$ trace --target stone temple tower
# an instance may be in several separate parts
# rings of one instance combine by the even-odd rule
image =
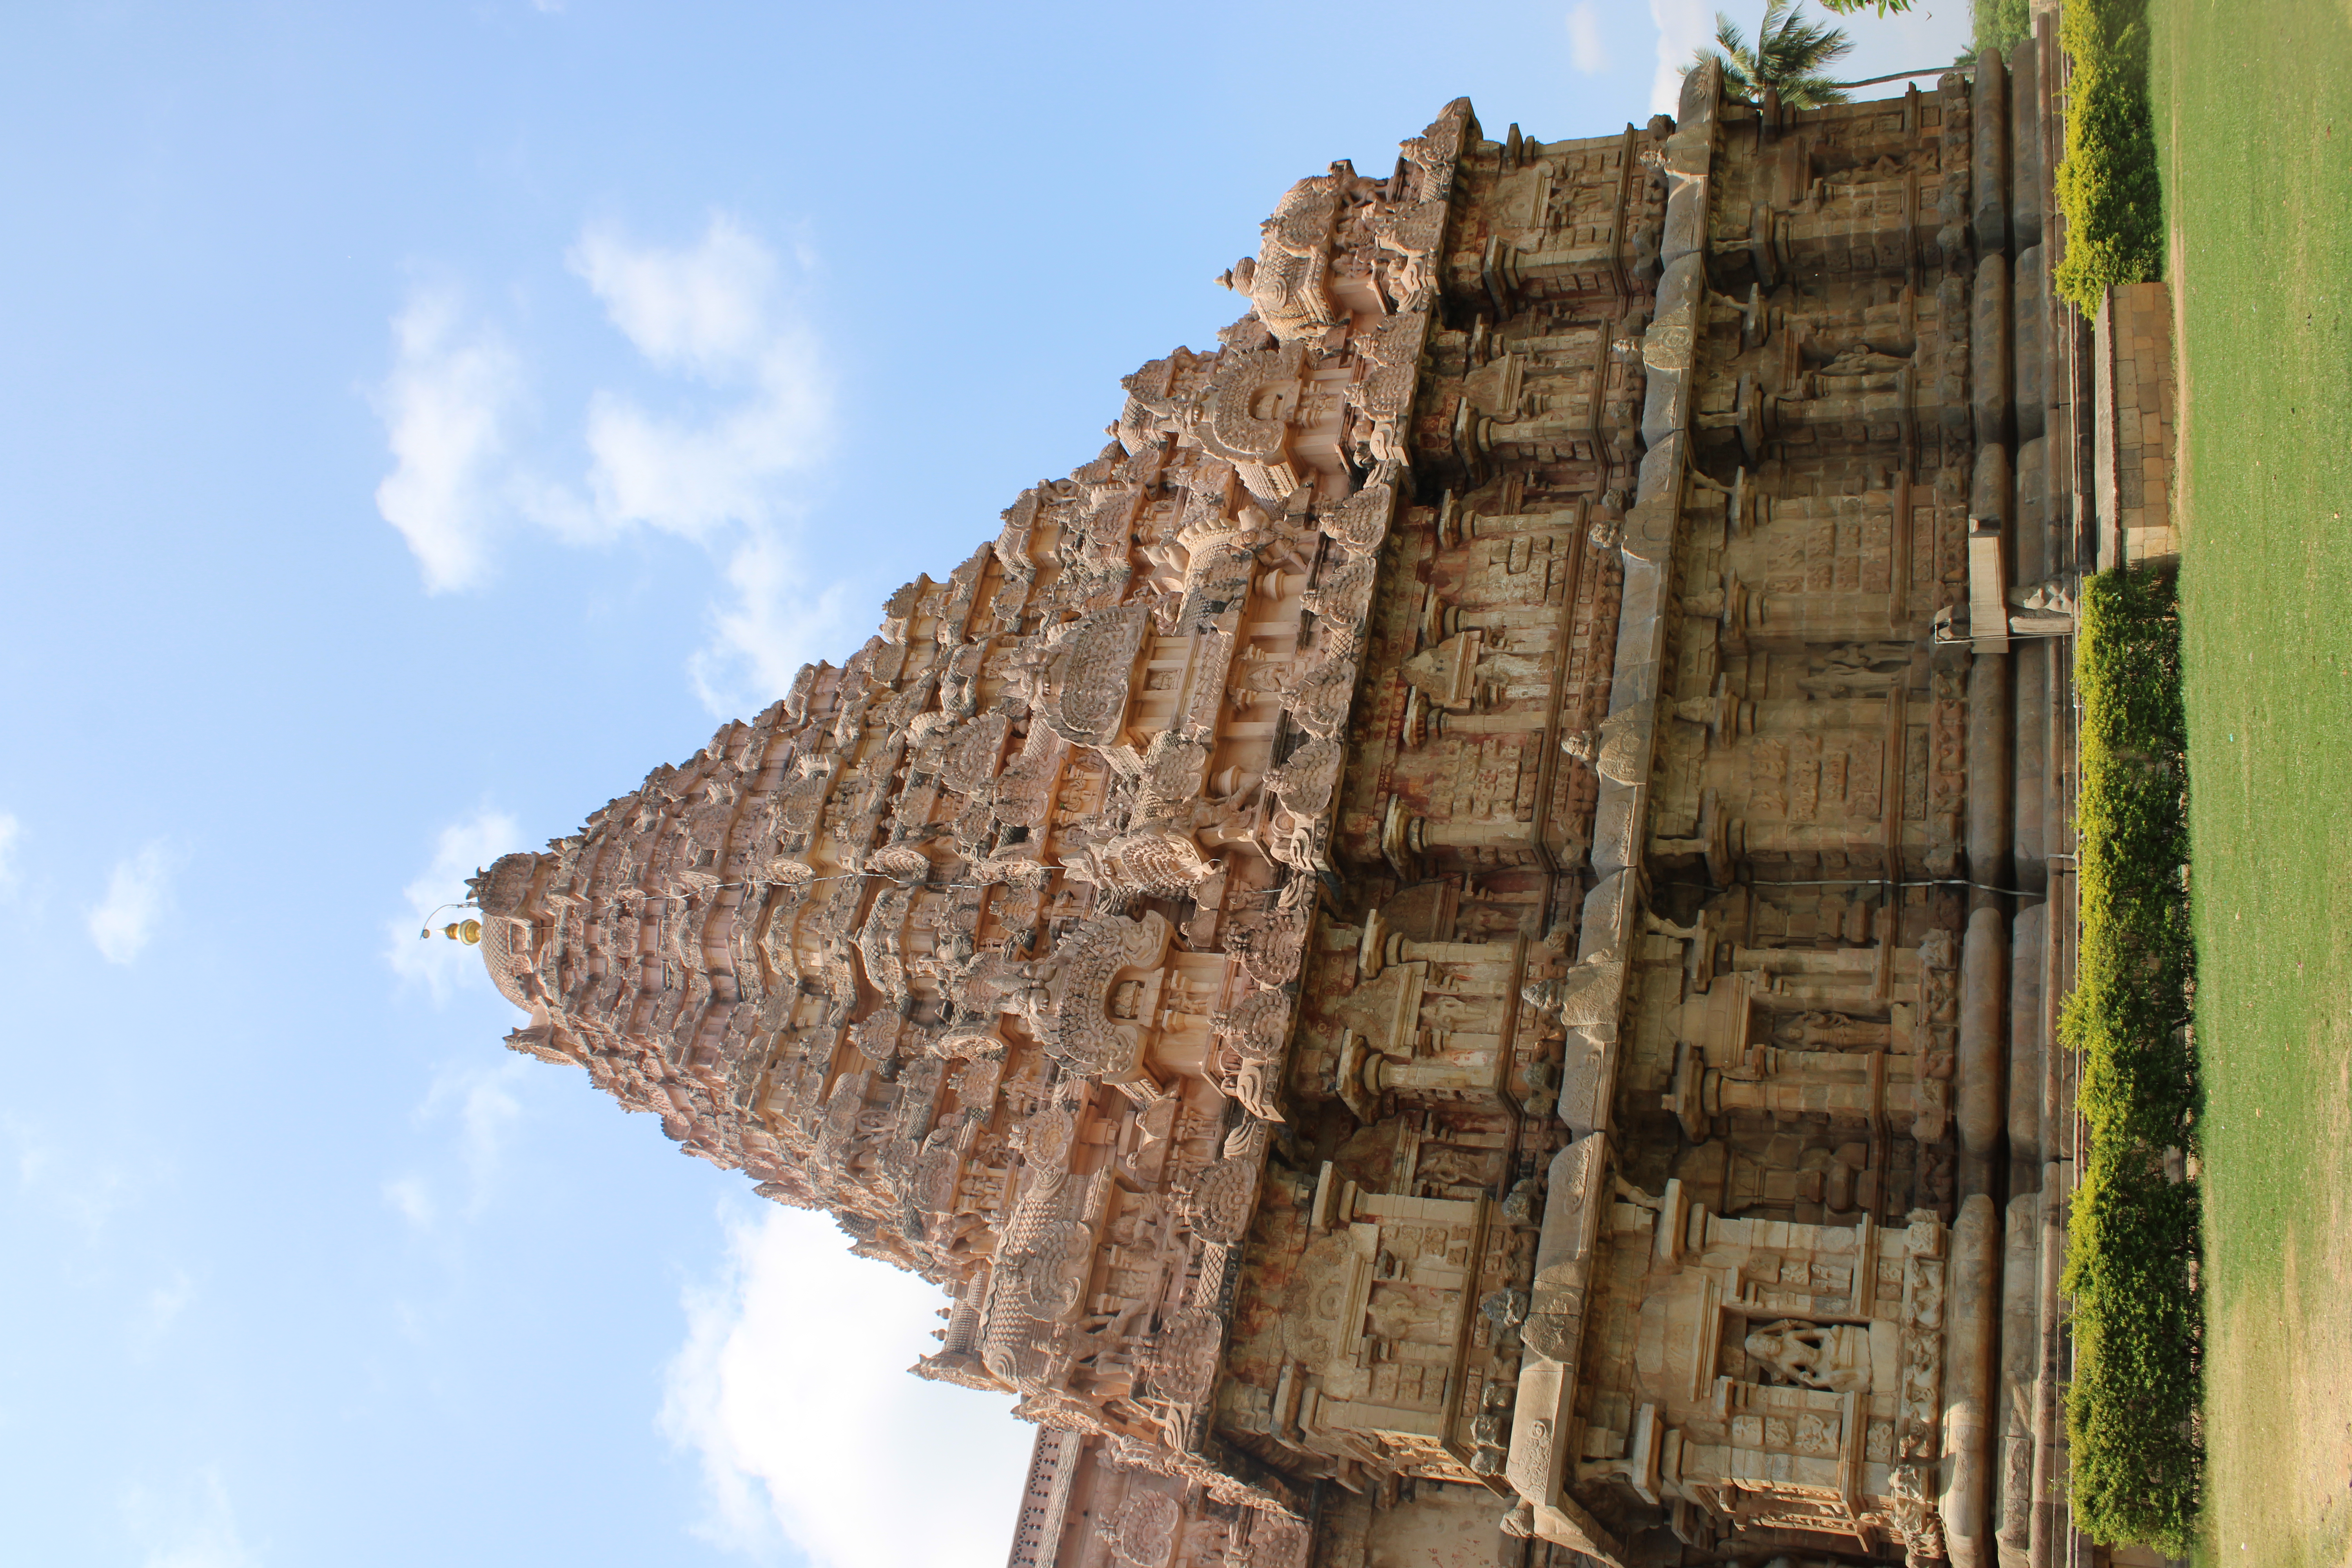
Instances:
[[[1712,69],[1689,77],[1679,115],[1589,142],[1490,139],[1459,100],[1378,174],[1339,164],[1293,187],[1229,279],[1249,308],[1207,353],[1180,349],[1128,376],[1113,444],[1071,475],[1022,493],[968,561],[892,595],[877,637],[539,852],[506,856],[473,882],[489,973],[529,1019],[508,1044],[594,1081],[776,1202],[829,1210],[866,1256],[935,1281],[951,1311],[919,1375],[1016,1394],[1041,1433],[1011,1563],[1070,1568],[1847,1560],[2026,1561],[2042,1459],[2030,1417],[2041,1345],[2030,1302],[2003,1346],[2002,1258],[2039,1246],[2042,906],[2048,710],[2013,689],[2031,647],[2007,597],[2056,565],[2043,507],[2038,252],[2010,188],[2007,79],[1994,62],[1929,94],[1799,113],[1724,100]]]

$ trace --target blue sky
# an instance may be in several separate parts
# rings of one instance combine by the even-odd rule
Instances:
[[[500,849],[542,841],[775,695],[801,659],[853,650],[890,587],[963,560],[1020,488],[1093,455],[1126,372],[1179,342],[1206,347],[1238,303],[1213,286],[1286,184],[1343,155],[1375,172],[1454,95],[1547,140],[1612,132],[1641,118],[1709,18],[1704,5],[961,7],[479,3],[89,5],[15,12],[0,59],[0,178],[13,242],[0,256],[0,507],[11,626],[0,647],[0,963],[10,994],[1,1105],[0,1499],[11,1561],[195,1568],[304,1564],[776,1563],[937,1568],[1001,1562],[1028,1436],[991,1400],[901,1376],[936,1323],[920,1283],[846,1258],[827,1225],[772,1208],[562,1073],[499,1048],[512,1015],[456,949],[415,941],[421,914]],[[1856,22],[1855,76],[1948,61],[1966,30],[1958,3],[1932,18]]]

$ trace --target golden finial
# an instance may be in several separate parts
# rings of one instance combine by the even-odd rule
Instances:
[[[478,920],[470,918],[462,921],[453,922],[442,928],[442,933],[446,938],[469,945],[477,945],[480,940],[482,926]]]

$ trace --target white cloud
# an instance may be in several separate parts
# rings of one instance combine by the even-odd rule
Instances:
[[[104,900],[88,912],[87,926],[92,941],[107,962],[126,965],[133,963],[151,940],[156,923],[170,907],[170,882],[178,867],[178,858],[164,840],[155,840],[143,847],[136,855],[116,863]]]
[[[445,1001],[458,984],[488,982],[478,950],[442,939],[438,925],[428,926],[437,907],[466,899],[465,879],[518,846],[520,828],[513,816],[484,807],[471,816],[444,827],[437,837],[435,855],[427,868],[403,890],[408,911],[387,921],[387,960],[402,978],[428,985],[436,1002]],[[439,924],[467,917],[467,910],[440,910]],[[419,938],[422,929],[431,929],[430,937]]]
[[[17,883],[16,849],[22,836],[21,823],[13,814],[0,811],[0,897],[13,892]]]
[[[775,511],[774,482],[803,461],[801,434],[793,419],[763,398],[698,423],[654,416],[618,394],[599,393],[591,404],[585,437],[594,463],[589,480],[596,515],[617,525],[640,523],[706,543],[734,524],[762,531]]]
[[[804,579],[791,544],[777,530],[756,531],[739,544],[725,565],[725,576],[734,592],[731,603],[713,609],[711,640],[690,659],[689,672],[698,695],[709,711],[723,716],[762,704],[787,691],[799,668],[821,653],[824,640],[845,627],[846,584],[835,584],[811,596],[801,587]]]
[[[81,1233],[85,1244],[96,1245],[114,1215],[130,1204],[139,1187],[105,1145],[94,1145],[81,1135],[59,1136],[48,1129],[11,1115],[0,1120],[0,1138],[13,1147],[19,1189],[23,1195],[67,1221]]]
[[[586,511],[607,529],[646,526],[696,541],[721,557],[730,599],[713,608],[713,638],[691,660],[692,679],[706,706],[721,714],[781,695],[809,652],[826,614],[806,591],[789,534],[797,511],[788,483],[816,462],[829,436],[832,395],[812,336],[787,305],[777,258],[731,217],[719,214],[690,248],[638,246],[607,227],[590,228],[568,258],[622,333],[653,367],[699,383],[718,400],[687,419],[654,414],[628,396],[604,391],[593,398],[585,433],[591,459]],[[552,514],[574,517],[580,509],[558,500]]]
[[[421,1230],[432,1228],[436,1214],[436,1207],[426,1182],[420,1176],[412,1174],[385,1182],[382,1189],[386,1203],[397,1212],[414,1227]]]
[[[380,1189],[384,1203],[417,1232],[433,1232],[438,1229],[445,1209],[440,1188],[460,1184],[467,1194],[457,1217],[468,1220],[479,1217],[493,1196],[513,1130],[522,1118],[523,1106],[513,1090],[521,1075],[535,1065],[527,1058],[501,1052],[488,1059],[470,1060],[438,1070],[412,1119],[420,1131],[456,1125],[455,1153],[463,1176],[436,1178],[415,1170],[383,1181]]]
[[[254,1568],[258,1560],[242,1540],[232,1502],[217,1468],[208,1467],[199,1471],[170,1500],[160,1499],[143,1488],[133,1488],[123,1500],[125,1521],[141,1547],[142,1568]]]
[[[566,258],[646,367],[667,381],[663,405],[608,386],[588,393],[582,435],[588,462],[578,482],[556,481],[508,452],[507,432],[520,382],[513,357],[488,332],[462,331],[455,301],[446,291],[421,293],[394,323],[396,367],[377,397],[397,464],[378,489],[379,510],[407,537],[431,591],[476,585],[488,575],[491,537],[509,521],[531,523],[574,545],[601,545],[640,527],[690,540],[709,552],[726,588],[711,608],[712,637],[690,660],[696,690],[715,712],[730,713],[781,695],[811,651],[828,609],[822,592],[809,587],[792,544],[801,509],[795,486],[823,458],[833,426],[833,386],[778,256],[736,218],[721,213],[687,247],[638,243],[610,226],[591,226]],[[813,264],[803,247],[792,257],[801,273]]]
[[[139,1308],[132,1325],[132,1341],[142,1352],[152,1351],[195,1298],[195,1288],[184,1271],[175,1270],[169,1280],[150,1289]]]
[[[774,307],[779,277],[775,258],[731,216],[714,216],[700,243],[691,250],[635,246],[609,226],[593,226],[584,233],[567,261],[603,303],[614,324],[648,360],[661,367],[713,375],[751,366],[761,359],[775,339]]]
[[[1587,75],[1602,74],[1611,68],[1612,61],[1601,33],[1599,19],[1590,0],[1580,0],[1568,14],[1566,20],[1570,44],[1572,63],[1577,70]]]
[[[479,1213],[494,1183],[512,1129],[521,1117],[521,1104],[511,1090],[520,1075],[534,1065],[531,1058],[506,1053],[485,1063],[472,1063],[438,1072],[419,1112],[419,1120],[428,1122],[455,1114],[460,1132],[459,1152],[467,1173],[470,1191],[469,1212]]]
[[[486,577],[489,564],[488,539],[499,521],[499,489],[509,422],[520,384],[514,356],[488,330],[465,326],[455,294],[444,288],[417,291],[394,322],[394,366],[374,398],[396,464],[374,491],[379,514],[402,533],[420,563],[428,593],[475,586]]]
[[[1711,43],[1715,31],[1713,7],[1705,0],[1649,0],[1650,16],[1659,30],[1655,69],[1653,79],[1651,107],[1654,113],[1675,113],[1678,106],[1684,68],[1691,63],[1695,50]]]
[[[904,1369],[930,1349],[943,1296],[921,1279],[848,1254],[842,1235],[821,1215],[777,1208],[730,1224],[730,1264],[719,1283],[687,1294],[688,1340],[668,1369],[663,1427],[701,1457],[711,1513],[701,1531],[722,1545],[757,1556],[782,1556],[787,1544],[817,1568],[998,1568],[1007,1549],[1034,1429],[1009,1417],[1009,1399],[906,1376]],[[904,1484],[909,1474],[925,1478],[921,1506],[909,1506]]]

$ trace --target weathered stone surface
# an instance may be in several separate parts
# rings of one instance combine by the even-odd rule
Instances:
[[[1620,630],[1608,697],[1609,712],[1613,715],[1657,703],[1664,650],[1666,573],[1658,564],[1636,556],[1627,556],[1622,568]],[[1640,782],[1645,772],[1633,778],[1622,778],[1623,782]]]
[[[1710,59],[1683,76],[1678,101],[1677,119],[1684,133],[1707,134],[1719,115],[1722,84],[1720,65]]]
[[[2015,583],[2021,587],[2039,584],[2051,575],[2054,506],[2059,500],[2051,490],[2049,470],[2051,445],[2045,437],[2020,443],[2015,455],[2013,486],[2015,522],[2011,564]]]
[[[2010,656],[2013,665],[2012,879],[2010,885],[2027,894],[2042,894],[2048,887],[2047,841],[2049,752],[2053,742],[2051,669],[2054,648],[2039,639],[2014,643]]]
[[[2043,251],[2037,244],[2019,252],[2011,276],[2011,328],[2015,435],[2020,443],[2036,440],[2045,435],[2049,385],[2045,369],[2047,326],[2049,310]]]
[[[2040,1253],[2040,1196],[2031,1192],[2011,1198],[2005,1215],[2000,1350],[2000,1380],[1994,1404],[2000,1430],[1995,1438],[1992,1514],[2000,1568],[2031,1568],[2031,1528],[2034,1492],[2032,1411],[2038,1367],[2038,1267]]]
[[[1977,266],[1973,295],[1970,373],[1971,405],[1977,441],[1989,446],[2006,443],[2014,437],[2016,391],[2013,379],[2011,283],[2009,258],[1998,253],[1985,255]]]
[[[1648,445],[1654,446],[1687,425],[1689,415],[1686,381],[1682,372],[1654,367],[1648,368],[1642,426],[1643,439]]]
[[[1970,917],[1963,945],[1960,978],[1958,1056],[1955,1083],[1955,1121],[1963,1154],[1976,1162],[1990,1162],[2000,1151],[2008,1107],[2006,1071],[2009,940],[2004,919],[1997,908],[1979,908]]]
[[[1972,215],[1972,139],[1971,87],[1968,79],[1957,72],[1948,72],[1938,79],[1937,93],[1939,120],[1939,161],[1945,176],[1939,186],[1937,210],[1938,258],[1948,273],[1957,273],[1970,264],[1973,255],[1969,231]]]
[[[1628,870],[1601,877],[1583,900],[1578,956],[1580,960],[1609,952],[1624,951],[1633,938],[1642,896],[1638,872]]]
[[[2012,923],[2012,952],[2010,963],[2011,994],[2007,1012],[2010,1026],[2008,1125],[2012,1191],[2027,1191],[2038,1186],[2048,1153],[2042,1122],[2045,1054],[2049,1047],[2043,1005],[2043,982],[2050,906],[2035,901],[2020,909]]]
[[[2172,503],[2179,432],[2176,409],[2179,393],[2172,334],[2173,302],[2168,283],[2158,281],[2112,287],[2095,323],[2094,408],[2086,415],[2092,432],[2092,481],[2100,529],[2097,563],[2100,571],[2128,565],[2158,565],[2179,560],[2179,534]]]
[[[1979,1194],[1965,1200],[1951,1228],[1950,1296],[1947,1310],[1944,1370],[1947,1380],[1944,1444],[1949,1457],[1941,1499],[1944,1542],[1953,1568],[1991,1568],[1996,1560],[1991,1535],[1992,1487],[1990,1452],[1997,1420],[1993,1410],[1995,1344],[2000,1312],[2001,1226],[1991,1199]]]
[[[1967,766],[1970,786],[1967,795],[1966,843],[1970,878],[1980,886],[1970,889],[1971,902],[1979,904],[2015,886],[2013,870],[2014,817],[2012,752],[2014,731],[2011,702],[2012,679],[2011,655],[1979,653],[1970,664],[1967,685]]]
[[[2022,268],[2025,248],[2041,245],[2043,235],[2042,186],[2045,176],[2042,142],[2042,97],[2038,77],[2038,56],[2035,42],[2030,37],[2012,47],[2006,58],[2011,115],[2010,156],[2011,230]]]
[[[1973,134],[1971,223],[1977,253],[1982,258],[2008,252],[2011,244],[2009,201],[2011,122],[2008,74],[1999,55],[1988,53],[1981,58],[1973,78],[1972,123]]]
[[[1703,177],[1681,181],[1666,203],[1661,258],[1669,269],[1678,259],[1703,254],[1707,244],[1706,225],[1708,207],[1708,183]]]
[[[1603,778],[1597,793],[1596,814],[1589,861],[1596,875],[1607,876],[1641,864],[1640,820],[1645,801],[1645,792],[1639,786]]]
[[[2005,540],[2013,538],[2017,506],[2012,458],[2008,446],[1988,443],[1979,447],[1970,478],[1969,509],[1971,519],[1981,524],[1989,524],[2003,534]]]

